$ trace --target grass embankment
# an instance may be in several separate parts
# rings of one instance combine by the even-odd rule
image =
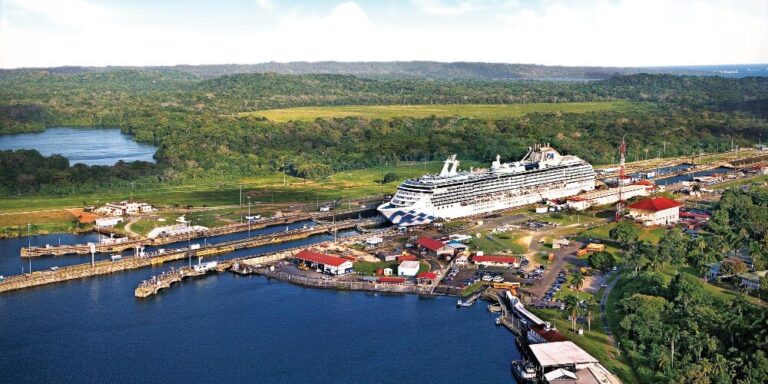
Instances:
[[[85,205],[102,205],[108,202],[124,200],[131,196],[137,200],[160,206],[181,206],[205,207],[238,205],[240,197],[239,192],[240,184],[243,189],[243,204],[249,195],[255,208],[258,203],[295,203],[313,205],[340,199],[353,199],[393,193],[403,179],[421,176],[426,172],[435,173],[441,169],[442,162],[434,161],[428,163],[404,162],[394,165],[338,172],[325,179],[314,181],[289,176],[285,178],[285,186],[282,172],[246,178],[239,181],[223,184],[201,181],[184,184],[170,184],[161,187],[143,188],[137,183],[134,191],[108,191],[92,194],[80,194],[61,196],[32,196],[0,198],[0,213],[6,213],[81,207]],[[380,183],[384,174],[392,172],[398,176],[396,180],[389,183]],[[488,165],[474,162],[464,162],[463,167]]]
[[[458,116],[475,118],[496,119],[520,116],[530,113],[540,112],[578,113],[608,111],[625,111],[641,106],[641,104],[622,101],[608,102],[543,103],[517,104],[470,104],[422,105],[388,105],[305,107],[265,110],[239,113],[238,116],[249,116],[264,117],[275,122],[300,121],[310,121],[320,118],[327,119],[349,117],[359,117],[373,119],[390,119],[400,117],[424,118],[432,116],[443,117]]]

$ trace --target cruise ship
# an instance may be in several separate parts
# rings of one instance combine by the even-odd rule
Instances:
[[[452,219],[486,213],[539,202],[545,199],[555,199],[576,195],[584,191],[595,190],[595,171],[590,164],[576,156],[562,155],[547,144],[532,146],[522,160],[510,163],[501,163],[499,155],[489,169],[472,169],[468,171],[459,171],[459,162],[454,154],[446,160],[440,174],[436,175],[427,174],[417,179],[408,179],[400,185],[390,201],[379,206],[378,210],[394,224],[404,226],[428,224],[439,219]]]

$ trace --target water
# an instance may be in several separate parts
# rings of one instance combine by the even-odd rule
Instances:
[[[509,369],[509,361],[520,357],[512,333],[493,324],[495,315],[489,314],[482,303],[469,308],[456,309],[453,298],[426,300],[410,295],[386,295],[358,292],[340,292],[299,287],[256,276],[246,277],[225,273],[183,282],[148,300],[135,299],[132,292],[138,283],[177,262],[154,268],[147,268],[2,294],[0,300],[0,383],[62,383],[102,382],[119,383],[152,382],[185,383],[236,382],[269,383],[402,383],[406,382],[473,383],[514,382]],[[0,240],[0,269],[18,266],[18,248],[26,243],[25,239]],[[322,236],[305,240],[305,244],[329,238]],[[68,241],[85,242],[85,238],[75,237]]]
[[[153,156],[156,150],[154,146],[135,142],[129,135],[124,134],[118,129],[53,128],[49,128],[43,132],[0,135],[0,150],[35,149],[45,156],[59,154],[69,159],[71,165],[78,163],[89,165],[112,165],[121,160],[128,162],[137,160],[154,162]]]

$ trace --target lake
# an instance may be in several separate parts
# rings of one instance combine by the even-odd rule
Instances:
[[[59,154],[69,159],[71,165],[78,163],[90,165],[112,165],[121,160],[128,162],[137,160],[154,162],[153,156],[157,148],[151,145],[136,142],[130,135],[123,134],[119,129],[95,128],[69,128],[55,127],[36,133],[25,133],[0,135],[0,150],[36,149],[44,156]]]
[[[455,298],[422,299],[413,295],[394,295],[309,289],[255,276],[240,276],[227,272],[198,279],[187,280],[147,300],[134,299],[133,291],[139,282],[172,266],[184,265],[185,260],[160,266],[0,294],[0,383],[135,383],[140,382],[189,383],[234,382],[267,383],[393,383],[432,382],[447,384],[514,382],[508,362],[521,356],[508,329],[494,325],[495,315],[488,313],[483,302],[469,308],[455,308]],[[0,269],[7,274],[20,272],[19,248],[27,244],[27,238],[0,240]],[[80,243],[95,240],[95,235],[50,235],[31,238],[35,244]],[[87,261],[88,257],[67,256],[33,259],[35,270],[72,260]],[[304,240],[307,244],[329,239],[323,236]]]

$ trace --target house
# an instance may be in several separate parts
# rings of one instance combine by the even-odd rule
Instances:
[[[761,288],[761,280],[765,277],[768,272],[768,270],[761,271],[743,273],[738,275],[741,279],[740,287],[741,286],[748,290],[757,290]]]
[[[707,275],[708,279],[713,280],[717,278],[720,273],[721,262],[716,262],[715,263],[711,263],[707,265],[709,269]]]
[[[479,266],[488,267],[501,267],[508,268],[506,267],[518,268],[520,265],[520,259],[512,256],[492,255],[484,256],[486,255],[477,255],[472,258],[473,263]]]
[[[420,266],[420,262],[413,260],[407,260],[401,262],[398,267],[398,276],[411,277],[415,277],[418,273]]]
[[[427,285],[432,284],[437,278],[437,274],[433,272],[424,272],[417,274],[417,276],[416,276],[418,284],[422,284]]]
[[[660,225],[669,225],[679,221],[681,203],[677,201],[663,197],[657,197],[643,200],[629,205],[628,208],[630,216],[639,221],[645,226]]]
[[[301,251],[294,256],[294,260],[300,263],[309,264],[310,267],[317,269],[324,273],[334,275],[341,275],[353,272],[353,261],[334,255],[325,254],[306,249]]]
[[[108,203],[104,206],[96,209],[95,213],[106,216],[114,216],[137,215],[143,213],[149,213],[155,210],[151,205],[145,203],[137,202],[122,201],[118,203]]]
[[[438,240],[426,236],[418,239],[416,243],[419,251],[423,254],[427,254],[438,257],[445,256],[452,257],[455,251],[452,247],[445,244]]]
[[[387,262],[391,261],[395,261],[400,255],[399,253],[390,253],[380,252],[375,255],[382,261]]]
[[[384,268],[382,274],[385,276],[392,276],[393,274],[393,269],[391,268]]]

